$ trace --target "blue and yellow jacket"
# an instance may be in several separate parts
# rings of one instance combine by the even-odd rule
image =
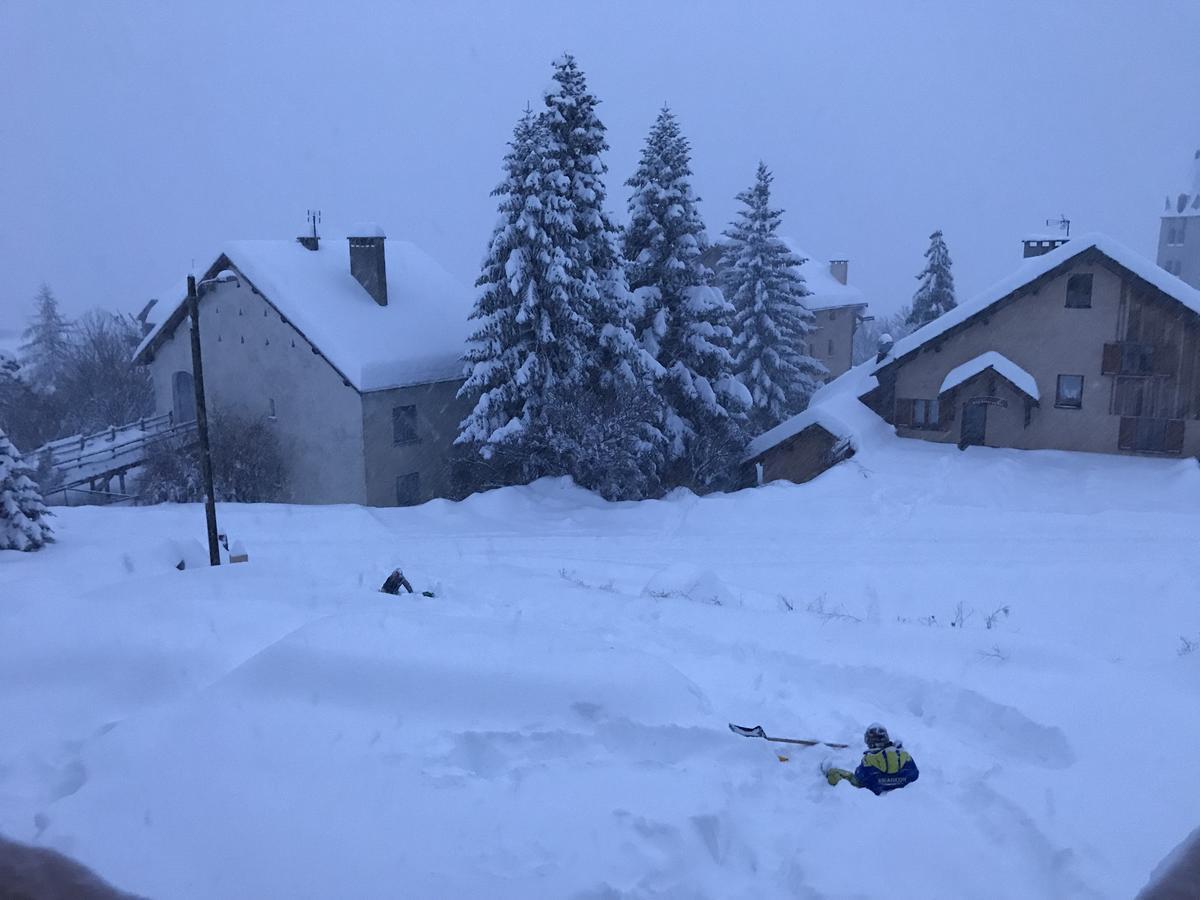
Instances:
[[[903,787],[919,778],[919,772],[913,758],[903,747],[893,744],[877,750],[869,750],[864,753],[861,764],[857,767],[851,780],[856,787],[866,788],[878,795]]]

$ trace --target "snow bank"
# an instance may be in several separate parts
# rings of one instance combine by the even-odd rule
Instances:
[[[696,602],[722,606],[739,605],[733,594],[713,571],[688,563],[675,563],[656,572],[646,584],[642,592],[644,596],[655,598],[683,598]]]
[[[608,504],[561,479],[405,509],[219,505],[220,528],[253,549],[249,564],[174,571],[170,543],[203,540],[200,506],[61,509],[57,543],[37,554],[0,554],[0,834],[66,851],[129,891],[162,898],[355,897],[848,897],[1124,898],[1134,895],[1165,850],[1195,826],[1193,805],[1173,765],[1138,765],[1200,741],[1200,657],[1177,654],[1179,634],[1200,637],[1193,547],[1200,520],[1200,468],[1192,461],[953,447],[918,441],[871,442],[868,451],[812,482],[700,498],[682,491],[660,501]],[[822,780],[822,761],[853,768],[864,725],[877,720],[902,737],[923,772],[916,785],[882,799]],[[730,734],[730,720],[782,736],[850,743],[851,750],[797,749],[781,764],[767,743]],[[382,595],[377,587],[395,565],[436,597]],[[889,836],[870,844],[870,865],[846,865],[867,834]],[[728,590],[738,603],[706,602]]]
[[[946,376],[938,393],[944,393],[958,386],[989,368],[996,372],[1034,400],[1041,400],[1036,382],[1031,374],[998,352],[989,351],[952,369]]]

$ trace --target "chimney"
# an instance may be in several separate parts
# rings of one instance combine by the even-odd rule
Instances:
[[[388,302],[384,245],[385,235],[379,225],[369,223],[356,225],[349,238],[350,265],[351,273],[373,299],[381,306],[387,306]]]
[[[830,273],[837,281],[843,285],[848,284],[848,260],[844,259],[835,259],[829,261],[829,269]]]
[[[1069,238],[1063,236],[1039,235],[1023,239],[1023,258],[1027,258],[1039,256],[1046,254],[1068,242]]]
[[[890,334],[884,333],[878,339],[876,362],[882,362],[890,352],[894,344],[894,340]]]

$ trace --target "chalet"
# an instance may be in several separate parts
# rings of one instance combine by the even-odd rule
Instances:
[[[747,455],[766,481],[775,476],[805,481],[848,452],[864,430],[883,425],[900,437],[955,444],[1172,456],[1200,454],[1200,291],[1104,235],[1072,238],[1029,258],[1012,276],[880,352],[877,358],[856,367],[815,395],[809,410],[754,440]]]
[[[867,304],[860,289],[848,283],[849,260],[843,258],[826,261],[813,257],[787,241],[793,252],[806,261],[799,268],[810,294],[804,299],[804,305],[814,313],[816,328],[809,341],[809,352],[829,370],[829,379],[836,378],[849,369],[853,363],[853,347],[855,332],[866,316]]]
[[[829,370],[828,380],[834,379],[849,369],[853,362],[853,342],[858,326],[866,319],[867,303],[860,289],[848,283],[849,260],[842,258],[826,261],[805,253],[792,239],[784,238],[784,244],[804,262],[795,269],[804,279],[809,293],[803,305],[815,315],[815,329],[808,340],[808,352]],[[702,258],[704,264],[715,270],[719,267],[724,247],[719,243],[711,246]]]
[[[207,406],[215,415],[225,411],[267,419],[278,434],[289,470],[288,501],[302,503],[356,503],[380,506],[413,504],[454,492],[449,463],[452,443],[470,406],[455,397],[463,378],[462,352],[468,333],[471,295],[414,244],[388,240],[378,227],[368,224],[341,242],[310,236],[293,241],[243,241],[228,244],[202,275],[199,308]],[[172,411],[179,422],[195,417],[190,341],[185,289],[181,286],[154,311],[156,320],[135,355],[152,373],[158,413]]]

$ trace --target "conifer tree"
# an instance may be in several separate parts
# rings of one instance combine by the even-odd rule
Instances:
[[[808,353],[808,339],[814,328],[815,317],[802,303],[809,293],[798,267],[805,261],[791,252],[777,234],[783,211],[770,206],[770,189],[773,177],[765,165],[759,162],[754,185],[737,196],[744,206],[726,235],[728,242],[722,262],[722,282],[726,296],[734,306],[734,350],[736,373],[752,396],[747,426],[752,434],[759,434],[804,409],[828,370]]]
[[[922,282],[913,297],[912,308],[907,320],[909,324],[920,327],[957,306],[952,271],[952,262],[941,229],[930,235],[930,245],[925,253],[926,265],[924,270],[916,277]]]
[[[733,311],[714,284],[715,274],[700,260],[709,243],[691,184],[690,147],[669,107],[663,106],[646,140],[637,170],[626,184],[633,189],[628,206],[631,221],[621,237],[629,286],[633,293],[633,328],[644,351],[655,358],[662,370],[659,389],[662,397],[670,483],[707,488],[731,468],[745,443],[740,421],[750,397],[733,375],[732,332],[728,324]]]
[[[657,361],[638,344],[631,327],[632,303],[616,241],[618,232],[605,210],[606,191],[603,178],[608,169],[601,156],[608,147],[604,127],[596,114],[597,98],[588,90],[584,74],[568,53],[554,62],[554,83],[546,94],[542,119],[548,135],[545,183],[552,208],[569,210],[571,230],[556,228],[550,236],[568,265],[567,292],[572,295],[571,309],[586,310],[594,332],[594,344],[582,358],[583,389],[598,394],[578,409],[613,410],[622,407],[640,412],[633,420],[624,414],[613,419],[605,440],[597,443],[591,436],[591,424],[579,420],[577,429],[570,424],[580,418],[563,409],[555,442],[572,462],[571,474],[622,472],[620,479],[587,477],[586,484],[611,497],[642,497],[656,492],[664,464],[666,439],[661,430],[661,402],[656,391]]]
[[[54,539],[47,521],[49,514],[37,485],[30,476],[32,469],[3,431],[0,431],[0,550],[9,549],[23,551],[37,550]]]
[[[566,472],[566,462],[542,440],[545,408],[556,385],[578,390],[583,381],[581,361],[594,342],[593,325],[572,280],[571,266],[565,254],[573,227],[571,206],[546,183],[546,130],[542,119],[527,109],[515,128],[504,163],[504,178],[492,194],[499,197],[500,222],[496,226],[477,283],[479,291],[472,317],[478,324],[466,351],[467,379],[458,395],[476,400],[471,414],[462,422],[456,443],[476,448],[483,457],[510,468],[506,478],[524,480]]]
[[[51,394],[57,389],[70,351],[69,324],[60,314],[57,301],[48,285],[43,283],[35,299],[35,311],[24,334],[25,342],[21,348],[26,373],[33,388],[40,393]]]

